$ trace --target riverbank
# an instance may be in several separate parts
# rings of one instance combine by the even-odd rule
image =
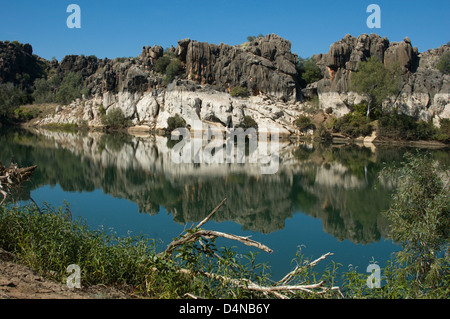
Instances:
[[[13,262],[15,255],[0,248],[0,299],[127,299],[132,298],[132,296],[116,288],[102,285],[98,285],[90,287],[85,287],[81,289],[71,289],[65,284],[43,277],[34,270],[22,264]]]

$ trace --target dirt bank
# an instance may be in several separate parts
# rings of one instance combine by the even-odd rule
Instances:
[[[70,289],[66,285],[44,278],[31,269],[27,267],[13,262],[13,255],[0,249],[0,299],[127,299],[132,297],[114,288],[103,286],[95,286],[87,288],[75,289]]]

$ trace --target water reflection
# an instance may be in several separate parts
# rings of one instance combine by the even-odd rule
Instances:
[[[33,190],[43,186],[59,184],[64,191],[91,191],[99,189],[112,196],[128,199],[136,203],[141,213],[154,215],[159,213],[162,206],[171,214],[174,221],[181,224],[201,221],[224,197],[228,199],[226,204],[215,216],[215,221],[234,221],[247,230],[268,234],[284,228],[287,219],[299,212],[322,220],[323,230],[340,240],[347,239],[355,243],[369,243],[377,241],[387,233],[387,223],[380,213],[389,207],[391,188],[388,183],[380,183],[376,177],[384,165],[399,161],[406,150],[395,147],[363,147],[355,145],[336,145],[280,143],[280,164],[278,173],[271,175],[261,175],[258,164],[175,164],[170,157],[173,144],[168,138],[159,136],[108,135],[92,132],[81,134],[47,131],[22,131],[0,133],[1,161],[8,164],[11,155],[20,166],[39,165],[32,182],[27,186],[25,198]],[[448,152],[435,150],[435,155],[448,159]]]

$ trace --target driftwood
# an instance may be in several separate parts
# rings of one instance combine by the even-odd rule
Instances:
[[[8,195],[10,195],[12,190],[21,186],[22,183],[29,180],[37,167],[38,166],[32,166],[23,168],[19,168],[17,164],[13,163],[7,168],[0,162],[0,194],[4,197],[0,202],[0,207],[4,203]]]
[[[254,283],[247,279],[237,279],[231,278],[214,273],[202,272],[200,274],[207,277],[219,280],[223,282],[231,284],[237,287],[251,291],[261,292],[266,295],[270,294],[277,298],[284,299],[288,299],[287,294],[295,293],[295,291],[303,291],[314,294],[320,294],[331,290],[335,290],[342,296],[338,286],[330,288],[324,287],[324,281],[313,284],[304,285],[300,284],[296,285],[288,284],[300,270],[313,267],[322,260],[333,254],[327,253],[317,259],[305,265],[299,266],[289,273],[281,280],[273,286],[262,286]],[[177,247],[181,246],[186,243],[199,240],[202,245],[201,238],[208,238],[221,237],[238,241],[248,246],[255,247],[269,253],[274,252],[269,247],[245,237],[215,231],[199,229],[199,228],[209,221],[225,202],[225,198],[211,213],[194,228],[189,228],[184,235],[181,234],[179,239],[176,239],[169,244],[164,252],[160,253],[157,257],[169,258]],[[182,268],[177,271],[187,275],[197,275],[200,273],[194,273],[190,270]],[[199,298],[191,294],[186,294],[187,297],[194,298]],[[221,257],[216,255],[217,259]]]

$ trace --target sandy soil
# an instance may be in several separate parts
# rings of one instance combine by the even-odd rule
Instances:
[[[0,299],[127,299],[131,297],[116,289],[104,286],[96,286],[87,288],[75,289],[70,289],[66,285],[46,279],[39,275],[34,271],[22,265],[12,262],[13,255],[0,249]]]

